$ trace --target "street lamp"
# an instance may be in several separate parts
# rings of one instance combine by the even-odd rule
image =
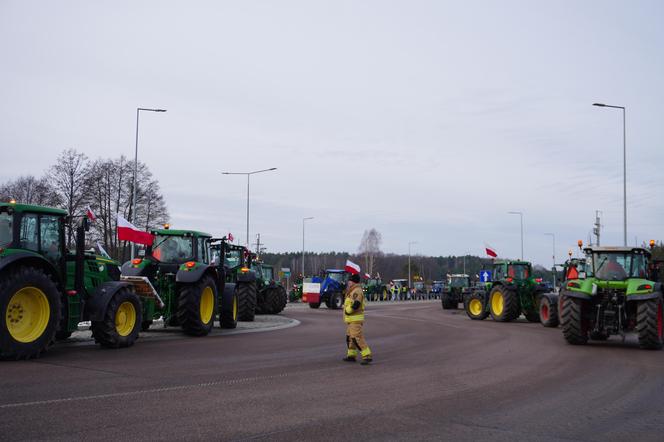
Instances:
[[[412,285],[411,282],[411,245],[416,244],[417,244],[417,241],[413,241],[408,243],[408,287],[409,291]]]
[[[556,272],[555,265],[556,267],[555,258],[556,253],[555,244],[555,234],[553,233],[544,233],[544,235],[553,237],[552,238],[553,244],[553,253],[552,257],[553,261],[553,268],[552,266],[553,274],[553,288],[555,292],[556,284]]]
[[[278,168],[274,167],[272,168],[266,169],[249,172],[222,172],[222,174],[227,175],[247,175],[247,206],[246,211],[247,209],[246,222],[246,241],[247,247],[249,244],[249,200],[250,180],[250,176],[254,174],[276,170]]]
[[[136,222],[136,210],[137,188],[137,158],[138,150],[139,128],[139,117],[140,111],[157,112],[166,112],[166,109],[162,109],[142,108],[138,107],[136,113],[136,123],[135,146],[135,160],[134,164],[133,187],[132,207],[131,210],[132,214],[131,218],[131,222],[134,223]],[[135,253],[135,243],[131,242],[131,259],[134,259]]]
[[[302,276],[304,279],[305,273],[305,221],[310,220],[315,218],[313,217],[306,217],[302,219]]]
[[[621,106],[609,105],[601,103],[593,103],[593,106],[602,107],[606,107],[610,108],[621,109],[623,114],[623,203],[624,225],[624,246],[627,246],[627,209],[626,186],[626,111],[625,107]]]
[[[523,213],[521,212],[511,211],[507,213],[509,214],[518,215],[520,216],[521,236],[521,260],[525,259],[524,258],[524,247],[523,226]]]

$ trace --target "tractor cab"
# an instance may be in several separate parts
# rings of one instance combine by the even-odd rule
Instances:
[[[520,261],[499,260],[494,263],[493,272],[493,280],[496,281],[506,281],[504,282],[520,285],[534,282],[534,279],[532,275],[532,266],[530,262]]]
[[[470,279],[469,275],[465,274],[452,274],[448,276],[447,281],[448,287],[453,288],[461,288],[461,289],[470,287]]]

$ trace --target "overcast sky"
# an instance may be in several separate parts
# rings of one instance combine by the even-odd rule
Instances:
[[[134,156],[135,107],[164,107],[166,114],[141,114],[139,156],[161,182],[174,227],[201,229],[217,235],[230,232],[245,241],[246,178],[220,175],[223,170],[243,172],[277,166],[278,170],[251,177],[251,237],[259,232],[270,252],[301,249],[302,217],[315,216],[307,225],[307,250],[357,250],[363,231],[374,226],[383,234],[383,251],[406,254],[410,240],[413,252],[428,255],[483,254],[484,241],[494,246],[502,256],[519,257],[519,219],[507,211],[524,212],[526,258],[550,266],[551,232],[556,234],[558,262],[578,238],[587,239],[596,210],[603,210],[603,244],[622,244],[622,116],[619,110],[590,106],[595,101],[627,106],[628,192],[628,234],[630,243],[663,237],[664,141],[664,1],[311,1],[0,1],[0,146],[2,150],[1,181],[28,174],[41,175],[63,149],[72,147],[92,157]]]

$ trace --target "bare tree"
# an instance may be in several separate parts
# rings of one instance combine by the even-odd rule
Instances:
[[[8,201],[13,198],[20,203],[57,207],[61,206],[59,196],[51,190],[45,177],[37,178],[31,175],[20,177],[12,181],[0,185],[0,201]]]
[[[382,241],[382,235],[374,227],[369,230],[365,230],[361,242],[359,249],[359,253],[364,256],[366,272],[373,276],[374,270],[374,265],[375,257],[381,254],[380,248]]]

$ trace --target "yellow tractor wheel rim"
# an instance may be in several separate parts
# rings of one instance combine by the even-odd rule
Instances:
[[[14,340],[23,343],[30,343],[35,341],[42,336],[48,325],[50,317],[50,305],[48,299],[43,291],[35,287],[24,287],[15,293],[10,299],[6,309],[5,318],[6,325],[9,333]]]
[[[208,324],[212,318],[214,310],[214,295],[212,287],[208,286],[204,288],[201,296],[200,305],[200,316],[201,320],[204,324]]]
[[[498,292],[494,293],[491,299],[491,307],[494,314],[495,315],[500,316],[502,313],[504,309],[504,298],[502,293]]]
[[[235,321],[237,320],[238,306],[237,300],[237,296],[234,296],[233,299],[233,320]]]
[[[137,317],[135,306],[130,302],[126,301],[121,303],[116,312],[115,319],[115,325],[117,333],[121,336],[127,336],[135,329]]]
[[[469,304],[469,309],[470,313],[474,316],[478,316],[481,315],[483,309],[482,308],[482,303],[480,300],[476,299],[472,299]]]

